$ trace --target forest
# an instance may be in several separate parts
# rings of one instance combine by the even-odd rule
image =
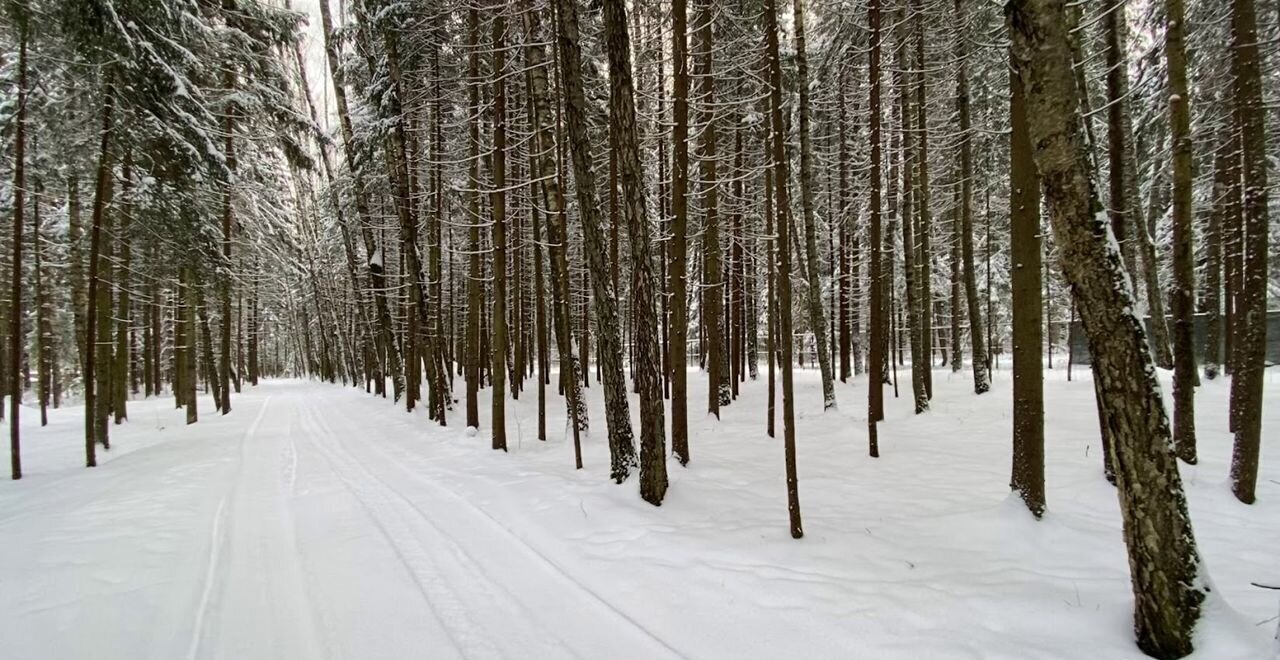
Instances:
[[[277,638],[295,619],[252,621],[274,598],[316,599],[315,575],[356,571],[390,547],[429,606],[441,629],[424,643],[460,657],[750,657],[857,655],[847,643],[798,647],[777,621],[725,647],[676,634],[678,617],[636,611],[687,608],[717,624],[714,586],[684,605],[669,592],[628,592],[628,579],[652,585],[713,569],[661,564],[668,541],[697,565],[728,561],[754,575],[741,597],[815,609],[817,620],[867,644],[868,657],[1029,657],[1280,658],[1275,544],[1280,541],[1280,463],[1262,447],[1280,420],[1274,394],[1280,351],[1280,2],[1270,0],[152,0],[3,0],[0,28],[0,384],[12,480],[0,494],[0,583],[26,585],[27,597],[0,595],[0,655],[86,658],[105,605],[44,603],[34,594],[83,571],[73,554],[30,573],[59,537],[96,556],[119,531],[81,536],[90,507],[127,528],[130,506],[156,514],[152,530],[187,529],[180,509],[202,521],[169,551],[201,555],[158,599],[180,613],[146,633],[124,631],[118,657],[382,657],[355,641],[391,618],[310,612],[321,624]],[[1043,601],[978,607],[974,632],[912,638],[963,611],[963,593],[986,593],[946,569],[897,616],[856,600],[876,573],[796,573],[808,587],[772,583],[769,571],[830,568],[830,552],[887,558],[929,544],[944,570],[953,541],[996,580],[1027,569]],[[1062,632],[1084,636],[1121,620],[1125,638],[1069,649],[1022,626],[1082,600],[1080,584],[1050,582],[1084,567],[1027,568],[1049,538],[1107,568],[1106,614],[1071,614]],[[325,504],[298,498],[339,487],[387,544],[317,565]],[[94,559],[126,587],[141,585],[139,555],[120,550]],[[578,612],[572,640],[547,641],[541,608]],[[495,573],[492,546],[518,542],[524,574]],[[734,497],[752,497],[740,529],[720,526]],[[901,546],[872,545],[870,517],[889,535],[900,515]],[[631,528],[622,560],[595,548]],[[943,535],[896,510],[933,510]],[[595,637],[626,620],[622,652]],[[905,629],[864,623],[865,616],[913,621]],[[246,585],[272,573],[264,602]],[[486,618],[521,619],[508,637]],[[212,479],[185,504],[160,505]],[[387,646],[385,658],[425,653]]]

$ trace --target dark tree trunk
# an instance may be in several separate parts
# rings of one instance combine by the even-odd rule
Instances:
[[[1173,191],[1173,257],[1174,285],[1170,292],[1174,320],[1172,345],[1174,365],[1173,397],[1174,401],[1173,434],[1177,454],[1185,463],[1197,463],[1194,397],[1198,379],[1194,351],[1194,314],[1195,292],[1192,226],[1192,140],[1190,124],[1190,105],[1185,47],[1185,20],[1182,0],[1165,0],[1167,23],[1165,51],[1169,78],[1169,109],[1173,156],[1172,169]]]
[[[870,162],[870,214],[868,236],[869,321],[868,392],[869,452],[871,457],[878,457],[877,422],[884,418],[883,389],[887,342],[884,296],[881,213],[881,172],[882,168],[881,147],[881,46],[882,40],[880,0],[870,0],[868,9],[872,40],[869,55],[869,71],[870,85],[868,114],[869,118]]]
[[[1026,94],[1022,83],[1017,76],[1011,76],[1010,113],[1011,130],[1010,145],[1010,245],[1013,382],[1013,452],[1011,486],[1038,519],[1045,510],[1044,474],[1044,411],[1042,362],[1042,324],[1040,182],[1036,172],[1028,123]]]
[[[1232,489],[1237,499],[1246,504],[1254,503],[1260,451],[1266,342],[1266,305],[1268,281],[1268,210],[1265,123],[1266,111],[1263,105],[1261,65],[1253,0],[1232,0],[1233,68],[1236,115],[1242,147],[1243,186],[1242,243],[1242,265],[1238,305],[1232,393],[1236,419],[1231,469]]]
[[[611,475],[617,483],[625,482],[637,462],[630,419],[620,337],[620,327],[616,296],[608,275],[607,253],[588,128],[588,107],[584,88],[576,3],[568,0],[556,0],[556,12],[560,29],[558,39],[566,100],[565,108],[585,253],[591,274],[592,306],[597,327],[611,459]]]
[[[627,228],[634,274],[633,292],[636,388],[640,398],[640,485],[642,498],[654,505],[660,505],[667,489],[664,412],[661,388],[660,356],[657,338],[658,321],[654,303],[657,293],[656,280],[652,269],[651,242],[644,200],[644,179],[639,155],[630,50],[624,0],[604,0],[604,13],[610,75],[610,119],[615,132],[623,206],[623,220]]]
[[[27,60],[28,34],[26,15],[18,17],[19,43],[17,100],[14,135],[13,244],[9,319],[10,323],[9,340],[9,407],[11,474],[13,480],[22,479],[20,441],[20,414],[23,389],[21,364],[25,339],[23,331],[23,311],[22,252],[26,181],[26,108],[28,96]],[[37,282],[39,277],[37,256]]]
[[[775,0],[765,0],[763,11],[768,63],[770,94],[770,124],[772,131],[772,168],[774,172],[777,215],[777,304],[779,311],[778,333],[779,337],[783,404],[784,453],[789,519],[791,536],[796,539],[803,537],[803,530],[798,493],[795,440],[795,406],[792,367],[792,308],[790,235],[789,169],[786,152],[782,102],[782,77],[776,7]]]

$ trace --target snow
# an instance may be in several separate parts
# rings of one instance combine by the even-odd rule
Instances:
[[[562,400],[548,387],[548,443],[536,441],[536,391],[507,404],[510,453],[489,450],[487,389],[481,396],[479,433],[465,433],[456,409],[447,430],[360,390],[298,380],[270,381],[237,397],[232,415],[215,415],[206,396],[201,422],[187,427],[169,398],[132,402],[129,423],[113,428],[113,447],[95,470],[82,469],[82,409],[51,410],[51,425],[41,430],[35,410],[23,410],[25,479],[0,484],[0,636],[6,657],[92,658],[830,658],[1138,659],[1132,640],[1132,599],[1115,492],[1103,479],[1089,369],[1077,367],[1069,383],[1062,369],[1046,371],[1047,515],[1037,523],[1008,491],[1010,419],[1008,371],[994,371],[992,393],[974,396],[970,373],[936,369],[932,411],[913,417],[910,396],[887,400],[880,459],[869,459],[862,405],[824,412],[816,370],[796,372],[799,483],[806,538],[795,542],[788,534],[781,440],[764,435],[765,381],[745,382],[742,396],[716,419],[698,413],[706,376],[691,372],[691,464],[668,463],[672,488],[660,509],[639,500],[636,479],[618,487],[609,481],[604,427],[584,439],[585,470],[575,472]],[[1203,561],[1216,586],[1197,636],[1198,660],[1257,659],[1273,654],[1277,594],[1249,583],[1280,583],[1280,458],[1273,431],[1265,438],[1257,505],[1239,505],[1226,486],[1231,443],[1225,418],[1229,379],[1206,380],[1196,396],[1201,464],[1182,468]],[[836,387],[849,402],[865,397],[865,377]],[[600,386],[585,389],[593,415],[603,420]],[[1280,429],[1280,407],[1269,407],[1263,428]]]

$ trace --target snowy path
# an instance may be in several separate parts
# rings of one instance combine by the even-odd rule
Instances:
[[[794,657],[937,658],[1139,658],[1128,639],[1130,598],[1115,496],[1099,475],[1091,384],[1049,379],[1048,517],[1032,523],[1007,496],[1007,381],[981,400],[966,392],[964,379],[937,371],[938,393],[932,413],[912,419],[905,399],[892,402],[880,461],[866,458],[862,423],[855,413],[823,413],[801,405],[801,495],[808,535],[800,543],[786,537],[780,446],[762,433],[763,385],[755,382],[719,423],[699,417],[691,423],[693,461],[688,469],[671,468],[672,491],[661,510],[638,501],[634,481],[620,488],[607,481],[599,387],[588,390],[597,429],[586,445],[587,470],[572,471],[559,398],[549,402],[551,442],[536,442],[534,392],[511,404],[511,453],[491,453],[486,432],[472,437],[352,389],[300,381],[268,382],[237,397],[229,417],[205,409],[199,424],[185,427],[169,399],[133,402],[130,423],[112,430],[115,447],[95,470],[78,469],[80,408],[54,411],[50,428],[25,427],[28,479],[0,484],[0,650],[12,658],[755,658]],[[1280,580],[1280,483],[1274,432],[1266,437],[1258,506],[1235,505],[1224,485],[1229,438],[1216,432],[1227,387],[1213,382],[1201,390],[1201,466],[1184,470],[1205,561],[1231,608],[1215,607],[1202,631],[1206,658],[1248,658],[1267,645],[1276,599],[1247,582]],[[860,412],[865,391],[855,383],[838,389],[848,409]],[[802,402],[820,400],[811,374],[801,373]],[[1267,428],[1280,428],[1277,411],[1268,409]]]

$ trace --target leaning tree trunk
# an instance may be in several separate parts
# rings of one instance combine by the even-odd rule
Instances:
[[[335,104],[342,136],[346,163],[354,179],[353,186],[357,216],[360,220],[362,239],[365,248],[371,286],[378,320],[377,353],[381,368],[376,381],[376,393],[385,394],[385,378],[389,369],[392,377],[394,396],[398,398],[404,382],[397,348],[392,332],[392,321],[386,297],[386,285],[383,250],[373,237],[373,222],[366,185],[363,179],[363,170],[354,160],[359,149],[356,143],[346,93],[346,85],[328,2],[320,2],[320,13],[327,62],[333,84]]]
[[[629,41],[624,0],[604,0],[604,13],[610,75],[610,121],[615,131],[623,199],[623,220],[627,227],[633,270],[633,295],[636,387],[640,398],[640,467],[641,495],[649,504],[660,505],[667,489],[664,412],[661,382],[661,358],[658,340],[658,321],[654,301],[657,296],[656,279],[652,269],[651,241],[644,197],[644,178],[639,154]]]
[[[1098,199],[1081,134],[1079,99],[1074,83],[1062,0],[1015,0],[1008,5],[1015,70],[1026,86],[1027,110],[1035,162],[1040,173],[1062,270],[1069,284],[1074,287],[1083,325],[1089,336],[1102,392],[1103,420],[1109,429],[1135,600],[1135,628],[1139,648],[1159,658],[1179,658],[1191,652],[1194,630],[1206,592],[1199,570],[1197,549],[1172,445],[1169,425],[1141,321],[1133,314],[1133,298],[1119,253]]]
[[[797,85],[799,94],[798,103],[800,146],[800,166],[799,181],[801,192],[801,203],[804,221],[804,252],[807,265],[807,308],[811,331],[814,335],[822,381],[824,409],[834,408],[836,403],[831,356],[828,345],[828,327],[821,296],[820,261],[816,236],[817,232],[813,194],[813,159],[810,134],[809,86],[805,34],[805,0],[793,0],[793,15]]]
[[[557,352],[561,363],[562,383],[565,388],[568,424],[572,427],[576,467],[582,469],[580,434],[587,427],[579,367],[574,358],[570,338],[569,277],[566,249],[566,225],[556,161],[556,149],[554,135],[555,118],[551,109],[551,96],[548,88],[546,70],[549,65],[544,48],[536,39],[541,36],[538,14],[530,5],[533,0],[527,0],[523,13],[528,40],[525,49],[528,65],[530,94],[533,106],[537,158],[530,178],[535,181],[541,179],[541,200],[547,211],[547,230],[551,268],[550,283],[554,321],[556,325]]]
[[[585,252],[591,274],[592,299],[597,329],[611,459],[611,475],[618,484],[626,480],[637,462],[627,396],[626,373],[624,369],[616,295],[609,274],[609,269],[588,125],[589,108],[584,89],[576,0],[554,0],[559,27],[558,41],[566,100],[565,109],[582,232],[585,239]]]

